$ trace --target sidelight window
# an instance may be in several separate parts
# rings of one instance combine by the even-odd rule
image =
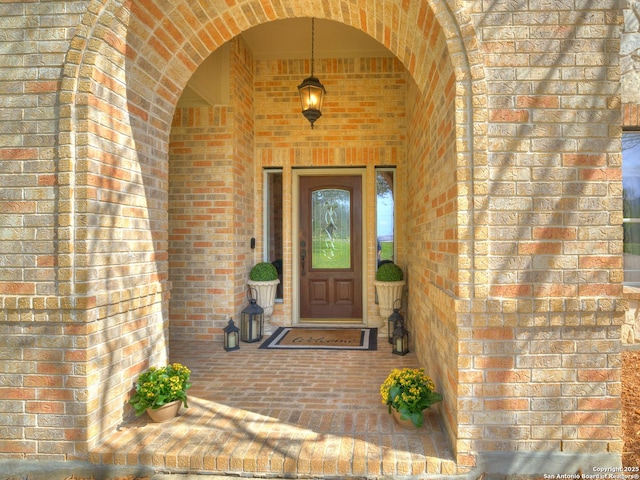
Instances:
[[[376,223],[377,245],[377,259],[378,265],[386,261],[395,261],[395,245],[394,241],[395,227],[395,168],[378,168],[376,171]]]
[[[264,190],[265,194],[264,203],[264,207],[265,229],[264,234],[265,242],[264,261],[272,263],[278,272],[280,283],[277,288],[276,295],[276,299],[282,299],[283,269],[283,179],[282,170],[279,169],[265,170],[265,181]]]

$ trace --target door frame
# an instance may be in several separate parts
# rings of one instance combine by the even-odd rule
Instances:
[[[361,176],[361,192],[362,220],[360,228],[362,229],[361,251],[362,257],[362,323],[353,322],[358,325],[368,325],[367,306],[368,302],[367,293],[368,268],[367,253],[367,227],[366,222],[367,216],[367,208],[366,195],[367,189],[366,178],[367,168],[300,168],[292,169],[292,234],[291,238],[292,252],[291,266],[292,278],[292,324],[300,324],[300,247],[299,243],[300,225],[299,216],[300,190],[299,185],[300,177],[307,176]],[[341,322],[340,326],[347,326]]]

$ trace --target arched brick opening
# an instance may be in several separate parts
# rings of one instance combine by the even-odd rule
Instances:
[[[484,88],[479,54],[475,51],[470,20],[452,14],[448,3],[417,1],[392,3],[380,9],[362,9],[356,2],[281,6],[247,0],[217,12],[212,2],[206,12],[200,3],[184,1],[168,3],[93,1],[67,56],[61,92],[60,155],[61,201],[58,230],[62,239],[59,254],[61,292],[74,299],[76,318],[88,339],[87,356],[81,360],[87,371],[86,425],[77,449],[86,451],[122,419],[122,402],[137,371],[165,359],[168,342],[168,304],[170,292],[168,273],[168,142],[177,101],[192,73],[209,54],[250,27],[278,19],[313,16],[337,21],[364,31],[386,46],[404,65],[416,86],[409,89],[415,103],[408,115],[423,128],[413,128],[406,139],[412,150],[405,169],[419,172],[406,182],[406,217],[401,220],[406,238],[403,250],[411,288],[411,312],[417,355],[433,374],[445,398],[443,413],[447,429],[462,464],[473,461],[459,434],[458,312],[467,312],[473,292],[473,219],[474,150],[484,143]],[[240,309],[244,298],[244,277],[253,260],[248,256],[234,260],[230,308]],[[237,178],[247,182],[254,169],[248,150],[236,156]],[[250,196],[256,193],[237,186],[228,194]],[[247,204],[242,212],[248,219],[254,208]],[[430,250],[422,248],[427,242],[438,247]],[[405,254],[415,252],[410,264]],[[425,217],[423,205],[431,206]],[[436,178],[427,185],[423,178]]]

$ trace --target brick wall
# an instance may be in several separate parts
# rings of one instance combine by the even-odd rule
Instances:
[[[171,338],[195,340],[222,340],[222,330],[231,316],[237,320],[246,303],[245,292],[248,270],[253,264],[249,243],[255,227],[250,220],[254,214],[253,175],[253,98],[251,94],[253,86],[252,58],[244,43],[237,39],[230,43],[231,87],[229,105],[177,109],[172,125],[169,162],[171,183],[169,194],[169,268],[172,285],[172,296],[170,304]]]
[[[423,94],[413,82],[408,94],[407,106],[409,130],[408,134],[406,171],[412,173],[405,176],[407,208],[403,232],[406,236],[408,249],[412,253],[407,258],[406,267],[409,289],[407,324],[413,338],[412,344],[420,361],[445,399],[441,405],[443,417],[450,437],[454,443],[458,435],[457,429],[459,402],[457,308],[455,299],[469,281],[464,272],[470,268],[468,256],[462,241],[469,234],[461,221],[466,215],[469,174],[464,165],[458,166],[455,148],[454,104],[455,100],[453,67],[448,60],[444,39],[440,38],[434,49],[433,63],[439,66],[428,91]]]
[[[0,283],[3,354],[0,372],[8,379],[2,386],[0,451],[4,457],[54,459],[85,458],[89,447],[128,414],[122,405],[140,368],[165,360],[166,306],[166,243],[151,231],[166,228],[163,197],[166,175],[138,162],[149,155],[155,141],[140,134],[133,143],[131,133],[144,123],[126,115],[135,105],[124,100],[125,88],[120,68],[124,62],[114,45],[81,57],[88,48],[88,28],[97,21],[96,11],[86,12],[87,2],[41,3],[3,3],[3,30],[12,45],[2,57],[3,115],[1,183],[2,207],[2,254],[11,261],[3,265]],[[77,82],[80,58],[91,63],[95,90]],[[117,13],[109,7],[102,19],[118,32]],[[38,44],[27,40],[38,37]],[[46,24],[56,28],[38,28]]]
[[[172,291],[170,303],[170,332],[173,339],[211,340],[226,324],[226,319],[235,316],[234,291],[227,279],[232,274],[235,257],[231,233],[233,221],[233,211],[232,176],[229,168],[233,161],[233,137],[230,126],[232,114],[229,106],[183,108],[176,111],[172,128],[170,151],[169,234],[169,268]]]
[[[623,318],[621,240],[620,102],[618,82],[618,11],[613,1],[607,9],[587,12],[557,4],[550,8],[531,4],[528,12],[516,12],[504,4],[487,11],[479,8],[471,14],[473,25],[481,32],[484,70],[486,74],[486,119],[473,128],[486,128],[487,156],[476,157],[473,187],[474,268],[474,301],[462,303],[458,322],[460,411],[458,421],[458,452],[516,451],[589,452],[597,453],[620,452],[619,372],[620,326]],[[503,37],[507,24],[511,35]]]

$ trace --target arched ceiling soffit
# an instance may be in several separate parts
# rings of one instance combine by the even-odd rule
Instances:
[[[457,80],[469,80],[473,72],[469,50],[476,50],[474,31],[469,18],[455,0],[448,3],[444,0],[365,0],[366,4],[353,0],[349,2],[334,0],[326,2],[312,2],[311,6],[292,2],[268,2],[264,0],[241,0],[232,3],[227,1],[195,2],[183,0],[165,3],[167,11],[152,11],[148,3],[132,2],[132,13],[141,19],[153,14],[157,22],[151,28],[155,41],[148,54],[163,56],[166,75],[178,83],[180,92],[197,66],[216,48],[254,26],[267,22],[292,18],[312,17],[339,22],[362,31],[383,45],[403,63],[419,87],[424,90],[443,57],[448,57],[454,66]],[[170,56],[162,53],[158,48],[182,54]]]
[[[264,0],[171,0],[91,0],[85,17],[71,46],[65,66],[62,91],[68,88],[71,92],[61,100],[73,98],[85,83],[101,83],[92,74],[91,64],[109,62],[112,69],[123,73],[111,82],[126,88],[128,96],[137,97],[129,100],[131,106],[150,113],[147,120],[168,133],[175,106],[185,86],[198,66],[217,48],[252,27],[275,20],[303,17],[313,17],[336,21],[363,31],[381,43],[402,62],[420,89],[426,91],[441,61],[451,61],[458,85],[466,85],[457,92],[468,95],[482,93],[483,70],[473,27],[470,18],[458,0],[381,0],[349,1],[331,0],[303,5],[291,2],[268,2]]]
[[[199,64],[220,46],[250,28],[263,23],[283,19],[301,17],[313,17],[336,21],[363,31],[381,43],[403,63],[419,87],[423,90],[444,52],[437,51],[446,47],[458,81],[473,81],[473,76],[478,74],[479,56],[472,25],[468,16],[455,0],[397,0],[393,1],[365,0],[365,2],[331,0],[327,2],[312,2],[311,7],[292,2],[268,2],[264,0],[240,0],[233,2],[226,0],[173,0],[169,2],[146,0],[92,0],[76,41],[103,40],[111,47],[118,49],[126,56],[129,67],[153,76],[165,90],[162,96],[177,98]],[[97,20],[92,29],[90,22]],[[442,35],[446,42],[438,41]]]

